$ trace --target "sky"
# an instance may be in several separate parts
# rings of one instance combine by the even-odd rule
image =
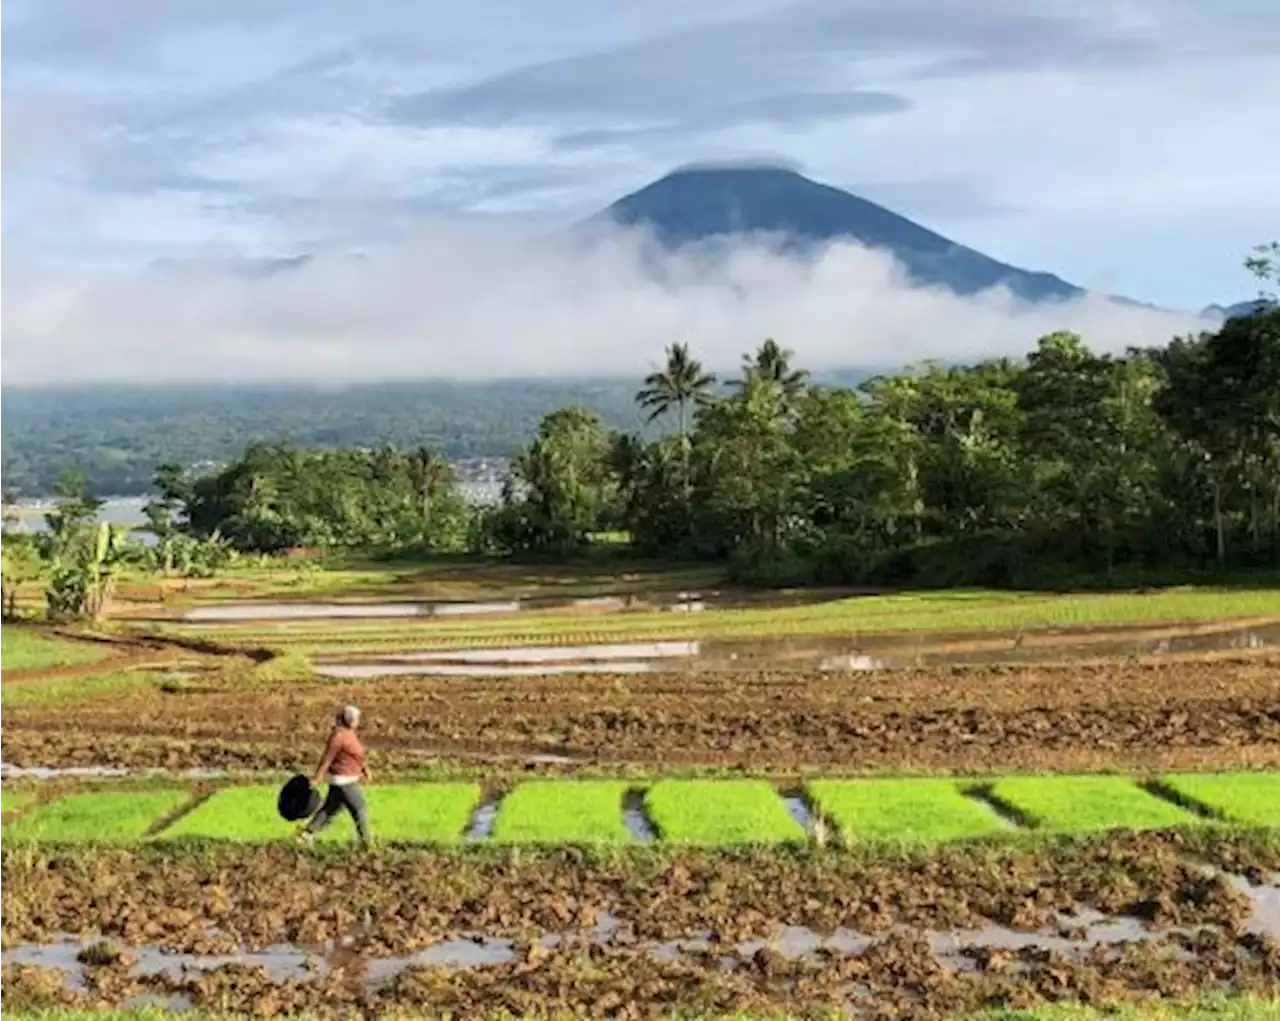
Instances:
[[[1250,247],[1280,234],[1280,113],[1280,5],[1273,0],[673,0],[474,0],[466,4],[372,0],[10,0],[2,6],[4,381],[16,383],[71,379],[514,374],[645,369],[670,340],[701,342],[721,361],[771,330],[813,360],[881,363],[904,350],[947,357],[1031,344],[1030,328],[1076,326],[1104,346],[1165,336],[1180,320],[1083,304],[1048,317],[989,296],[966,302],[914,289],[874,254],[839,245],[805,266],[770,251],[742,250],[719,263],[717,276],[690,262],[655,286],[637,238],[605,238],[602,250],[572,251],[546,237],[684,163],[749,157],[784,161],[1004,261],[1174,310],[1240,300],[1257,292],[1240,263]],[[311,256],[299,269],[261,275],[261,260]]]

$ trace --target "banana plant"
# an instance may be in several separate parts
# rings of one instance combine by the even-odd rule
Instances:
[[[115,588],[119,572],[125,558],[128,528],[102,522],[66,555],[54,561],[45,594],[48,613],[54,619],[77,618],[102,619]]]

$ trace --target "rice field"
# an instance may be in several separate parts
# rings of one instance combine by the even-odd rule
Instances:
[[[27,813],[4,828],[8,840],[31,840],[55,843],[131,843],[142,839],[151,828],[188,801],[190,794],[179,789],[140,792],[69,794]]]
[[[1226,773],[1222,774],[1182,774],[1163,777],[1163,784],[1176,794],[1229,821],[1259,826],[1280,827],[1280,773]]]
[[[146,671],[134,670],[87,676],[54,678],[18,684],[10,684],[0,688],[0,705],[4,708],[33,707],[90,700],[150,686],[160,679],[158,674]]]
[[[89,642],[73,641],[31,628],[8,624],[0,628],[0,660],[4,669],[56,668],[92,662],[104,658],[111,653],[110,647]]]
[[[493,828],[493,840],[502,843],[525,843],[582,845],[631,843],[635,839],[623,822],[623,800],[633,785],[625,781],[534,781],[520,785],[501,802]]]
[[[390,842],[447,843],[460,839],[482,792],[479,786],[471,783],[370,786],[365,789],[374,838]],[[286,822],[276,812],[277,787],[258,786],[220,790],[158,835],[158,841],[190,839],[261,843],[290,839],[302,824]],[[317,836],[317,841],[330,842],[355,838],[354,822],[344,809]]]
[[[1008,831],[1012,827],[989,806],[964,795],[955,781],[941,779],[864,780],[814,780],[805,788],[822,816],[831,820],[844,840],[851,842],[885,841],[930,843],[985,836]]]
[[[807,839],[804,830],[789,814],[772,786],[762,781],[695,781],[670,780],[658,782],[645,793],[645,807],[660,837],[672,843],[705,845],[766,844],[801,842]]]
[[[1064,833],[1080,833],[1114,829],[1154,829],[1199,824],[1203,819],[1174,804],[1156,797],[1125,777],[1103,776],[1061,776],[1019,777],[1000,780],[990,786],[992,797],[999,803],[1007,806],[1035,827]]]
[[[832,824],[846,844],[928,844],[1016,835],[1034,830],[1081,834],[1110,829],[1162,829],[1206,822],[1174,799],[1204,806],[1228,824],[1280,828],[1279,773],[1171,775],[1162,781],[1170,794],[1165,799],[1122,776],[1008,777],[984,783],[933,778],[839,778],[810,780],[804,791],[818,816]],[[774,785],[765,780],[565,780],[523,781],[501,799],[488,842],[500,844],[631,845],[642,839],[626,820],[626,811],[639,812],[659,843],[709,846],[802,843],[810,839]],[[208,840],[258,844],[290,839],[301,825],[282,820],[276,812],[277,786],[228,786],[203,797],[179,789],[73,792],[31,808],[35,793],[29,786],[3,792],[4,813],[28,810],[5,825],[6,839],[59,842]],[[393,843],[449,844],[463,839],[484,795],[479,783],[429,782],[366,786],[374,838]],[[354,839],[354,822],[342,811],[318,837],[322,843]],[[986,794],[1012,818],[1004,818],[983,799]]]
[[[162,628],[175,633],[240,644],[281,644],[308,654],[327,650],[444,649],[460,646],[598,644],[629,640],[810,636],[927,631],[1034,630],[1051,628],[1280,617],[1280,589],[1168,589],[1154,593],[1060,594],[966,590],[836,598],[799,606],[720,608],[701,613],[674,613],[667,610],[632,611],[609,614],[531,611],[462,619],[412,619],[404,620],[249,622],[231,627],[169,623]]]

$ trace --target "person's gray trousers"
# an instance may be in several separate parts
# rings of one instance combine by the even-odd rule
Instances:
[[[367,804],[361,784],[357,782],[343,785],[330,784],[325,802],[321,808],[307,825],[307,831],[312,833],[319,832],[329,825],[335,815],[344,808],[349,812],[354,820],[360,839],[367,842],[369,838],[368,811]]]

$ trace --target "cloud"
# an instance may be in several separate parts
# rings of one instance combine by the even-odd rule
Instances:
[[[769,124],[793,131],[820,122],[838,119],[902,113],[911,108],[910,100],[890,92],[867,90],[854,90],[845,92],[814,92],[779,94],[742,102],[731,103],[667,122],[629,129],[590,129],[558,136],[553,147],[562,150],[589,149],[610,145],[633,144],[659,138],[670,139],[700,135],[746,124]]]
[[[1096,297],[1057,306],[1027,306],[998,291],[968,298],[909,285],[889,257],[853,244],[833,244],[808,259],[783,254],[760,239],[660,254],[638,233],[606,230],[589,240],[527,236],[473,228],[436,230],[418,243],[357,258],[328,254],[265,275],[211,260],[132,273],[6,274],[4,282],[5,383],[30,385],[111,381],[147,382],[279,380],[341,382],[421,378],[466,379],[643,374],[662,358],[664,345],[687,340],[709,366],[728,371],[765,336],[776,336],[812,368],[879,365],[926,358],[960,359],[1024,352],[1039,336],[1056,329],[1075,329],[1099,350],[1162,342],[1194,325],[1187,317],[1117,306]]]
[[[1142,33],[1128,32],[1057,3],[1040,4],[1040,12],[1001,0],[876,0],[810,0],[742,18],[678,29],[644,39],[517,67],[459,86],[424,90],[399,98],[388,107],[392,118],[408,124],[431,124],[446,121],[489,125],[605,118],[638,122],[703,118],[737,103],[761,103],[773,96],[814,91],[857,90],[871,74],[883,74],[891,66],[898,75],[932,74],[952,61],[969,62],[968,71],[1025,66],[1096,66],[1109,61],[1130,63],[1152,49]]]

